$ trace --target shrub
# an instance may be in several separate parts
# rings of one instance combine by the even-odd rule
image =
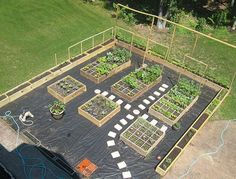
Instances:
[[[204,18],[199,18],[197,22],[197,24],[195,28],[196,30],[202,32],[204,30],[206,23],[206,19]]]
[[[135,73],[133,73],[129,74],[129,75],[125,77],[124,82],[129,85],[132,89],[138,88],[138,83],[136,78],[134,74]]]
[[[123,7],[120,11],[119,15],[118,13],[118,18],[124,19],[123,20],[127,23],[133,25],[135,25],[137,23],[137,19],[134,17],[134,13],[127,13],[125,9]]]

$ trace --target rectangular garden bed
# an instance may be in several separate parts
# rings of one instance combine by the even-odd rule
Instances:
[[[163,138],[165,134],[157,127],[152,125],[147,121],[142,118],[139,118],[121,134],[120,138],[122,141],[133,149],[140,154],[146,157]]]
[[[111,91],[120,97],[127,100],[131,102],[135,100],[141,96],[150,89],[156,85],[161,81],[162,77],[161,75],[162,71],[159,65],[151,65],[144,68],[142,68],[133,72],[132,72],[111,86]]]
[[[86,86],[82,83],[72,77],[68,75],[69,76],[64,77],[64,78],[59,80],[52,84],[47,87],[47,91],[53,96],[65,104],[72,100],[73,99],[86,91]]]
[[[181,151],[182,150],[176,147],[172,150],[171,154],[170,152],[169,154],[164,161],[162,161],[161,165],[160,163],[160,168],[165,171],[167,170],[170,165],[171,165],[174,160],[176,160],[176,159]]]
[[[120,105],[119,105],[108,98],[105,97],[99,94],[94,97],[78,108],[78,112],[87,119],[99,127],[100,127],[108,121],[120,111]]]
[[[166,123],[171,126],[178,122],[181,117],[189,110],[198,99],[198,98],[200,94],[200,85],[190,80],[188,80],[184,78],[183,78],[179,80],[179,81],[169,92],[164,95],[149,108],[149,113],[154,116],[158,118]]]
[[[127,68],[131,66],[131,59],[130,61],[131,56],[130,52],[125,49],[120,48],[116,48],[112,51],[107,53],[107,55],[99,58],[96,61],[92,62],[84,67],[80,69],[80,74],[86,78],[87,78],[97,84],[118,73]]]

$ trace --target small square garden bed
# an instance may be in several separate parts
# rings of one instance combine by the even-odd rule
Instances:
[[[131,55],[129,51],[123,48],[114,48],[112,51],[107,53],[106,56],[101,57],[99,58],[95,61],[90,63],[84,67],[80,69],[80,74],[86,78],[87,78],[97,84],[100,83],[110,77],[131,66]]]
[[[162,74],[162,70],[159,65],[149,65],[149,66],[139,69],[134,72],[132,72],[111,86],[111,91],[116,94],[122,98],[127,100],[131,102],[135,100],[141,96],[150,89],[160,82],[162,77],[161,74]]]
[[[99,94],[94,97],[78,108],[78,112],[87,119],[99,127],[100,127],[108,121],[120,111],[120,105],[119,105],[108,98],[105,97]]]
[[[120,138],[123,142],[129,146],[137,152],[143,156],[147,156],[153,149],[163,138],[165,134],[157,127],[152,125],[147,121],[142,118],[138,118],[136,121],[121,134]]]
[[[188,111],[197,100],[201,92],[200,85],[197,83],[191,80],[185,79],[187,78],[183,78],[179,80],[179,81],[169,92],[164,95],[156,102],[149,108],[149,113],[154,116],[165,122],[169,125],[171,126],[178,122],[181,117]]]
[[[72,100],[73,99],[86,91],[86,86],[82,83],[72,77],[68,75],[64,78],[59,80],[52,84],[47,87],[48,92],[53,96],[65,104]]]

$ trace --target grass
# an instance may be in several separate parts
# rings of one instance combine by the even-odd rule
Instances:
[[[67,58],[67,47],[79,41],[105,29],[111,27],[115,24],[109,13],[100,7],[89,4],[86,4],[78,0],[39,0],[22,0],[16,1],[12,0],[6,1],[0,0],[0,22],[1,26],[0,37],[0,61],[1,65],[0,70],[0,93],[2,93],[55,65],[54,54],[57,53],[58,60],[61,62]]]

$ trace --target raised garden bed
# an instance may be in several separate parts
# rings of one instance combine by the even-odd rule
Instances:
[[[99,58],[95,61],[90,63],[84,67],[80,69],[80,74],[86,78],[87,78],[97,84],[100,83],[110,77],[131,66],[131,59],[130,61],[131,56],[130,52],[123,48],[114,48],[112,51],[107,53],[107,55]]]
[[[193,129],[190,129],[178,143],[178,147],[182,148],[183,149],[185,147],[195,134],[197,132]]]
[[[122,98],[127,100],[131,102],[135,100],[141,96],[147,91],[153,87],[158,83],[160,82],[162,78],[161,73],[162,75],[162,70],[159,65],[151,65],[144,68],[139,69],[134,72],[132,72],[111,86],[111,91]]]
[[[120,111],[120,105],[117,104],[108,98],[105,97],[99,94],[94,97],[78,108],[78,112],[87,119],[99,127],[100,127],[108,121]]]
[[[200,86],[200,85],[193,81],[183,78],[179,80],[179,81],[169,92],[164,95],[149,108],[149,113],[154,116],[158,118],[166,123],[171,126],[178,122],[181,117],[191,108],[193,104],[197,101],[201,91]]]
[[[157,127],[152,125],[147,121],[142,118],[138,118],[136,121],[121,134],[120,138],[122,141],[133,149],[140,154],[144,156],[147,156],[153,149],[163,138],[165,134]]]
[[[53,96],[65,104],[72,100],[73,99],[86,91],[86,86],[82,83],[68,75],[64,78],[59,80],[47,87],[48,92]]]
[[[165,159],[160,165],[160,168],[164,170],[165,172],[168,168],[172,163],[178,156],[181,151],[182,150],[176,147],[172,150],[172,151]]]

